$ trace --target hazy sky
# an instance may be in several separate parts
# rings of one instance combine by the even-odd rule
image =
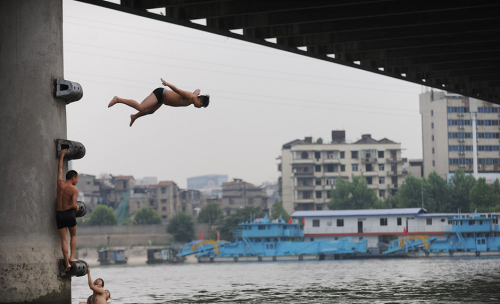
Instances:
[[[345,130],[348,142],[353,142],[361,138],[361,134],[370,133],[374,139],[388,138],[402,144],[404,158],[422,158],[421,120],[418,108],[418,94],[425,90],[421,86],[383,76],[195,30],[70,0],[64,0],[64,53],[65,79],[81,83],[84,93],[83,99],[67,106],[68,139],[82,142],[87,150],[85,158],[73,162],[73,168],[79,172],[98,176],[102,173],[133,175],[136,179],[154,175],[160,180],[172,180],[182,187],[186,187],[188,177],[211,174],[225,174],[231,178],[240,178],[257,185],[265,181],[275,181],[280,176],[277,166],[282,144],[309,136],[331,141],[331,130]],[[120,104],[108,109],[107,105],[113,96],[134,99],[140,102],[156,88],[161,87],[160,77],[182,89],[192,91],[199,88],[202,94],[210,94],[211,102],[209,108],[173,108],[162,106],[155,114],[138,118],[133,127],[129,127],[130,117],[136,110]]]

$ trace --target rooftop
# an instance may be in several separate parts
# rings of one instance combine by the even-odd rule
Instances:
[[[396,208],[392,209],[375,209],[353,210],[328,210],[306,211],[295,211],[291,216],[295,218],[308,217],[330,217],[363,216],[372,216],[395,215],[410,215],[414,216],[418,214],[424,213],[428,212],[423,208]]]

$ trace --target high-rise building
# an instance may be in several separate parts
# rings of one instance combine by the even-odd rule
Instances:
[[[218,175],[212,174],[214,175],[207,175],[187,178],[187,189],[193,189],[201,191],[205,196],[212,197],[216,197],[221,198],[222,186],[223,183],[228,181],[228,175]]]
[[[477,177],[483,177],[500,172],[500,119],[500,106],[460,95],[444,92],[432,91],[420,94],[420,111],[422,118],[422,140],[424,168],[424,176],[426,177],[434,171],[443,178],[461,168],[466,172],[473,173],[474,153],[477,158]],[[473,138],[477,138],[475,148]],[[476,125],[474,134],[473,125]]]
[[[297,210],[325,210],[330,199],[331,191],[335,188],[336,180],[341,177],[347,181],[352,180],[351,175],[360,175],[365,178],[370,188],[375,190],[378,197],[384,198],[395,193],[403,179],[402,165],[406,160],[401,157],[401,145],[386,138],[379,140],[373,139],[370,134],[362,135],[361,139],[353,143],[345,143],[345,131],[332,131],[332,143],[313,143],[312,137],[307,137],[303,140],[295,140],[282,146],[281,162],[278,167],[281,172],[281,194],[284,208],[290,213]]]

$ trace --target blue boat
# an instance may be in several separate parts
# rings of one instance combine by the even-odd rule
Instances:
[[[479,214],[459,214],[448,219],[449,229],[445,234],[445,239],[440,240],[435,237],[431,237],[423,235],[408,235],[393,241],[389,244],[388,250],[382,253],[389,254],[404,251],[408,257],[451,256],[500,256],[500,228],[498,224],[498,216]]]
[[[367,241],[352,242],[352,238],[348,237],[338,241],[316,241],[304,242],[304,234],[297,221],[288,223],[281,219],[270,221],[266,215],[263,219],[248,222],[240,223],[241,228],[232,232],[236,242],[196,241],[184,245],[182,252],[176,256],[180,257],[195,254],[199,262],[247,262],[270,261],[321,260],[330,259],[340,259],[353,257],[358,253],[367,253]]]

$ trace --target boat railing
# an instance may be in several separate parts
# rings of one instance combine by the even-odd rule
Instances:
[[[356,227],[348,228],[350,227],[340,228],[337,227],[333,229],[331,228],[305,228],[304,231],[305,234],[347,234],[370,233],[386,233],[403,234],[403,226],[398,226],[396,227],[363,227],[363,230],[361,231]],[[452,231],[450,225],[445,225],[438,227],[428,226],[425,225],[421,226],[417,226],[409,227],[409,233],[444,233]]]

